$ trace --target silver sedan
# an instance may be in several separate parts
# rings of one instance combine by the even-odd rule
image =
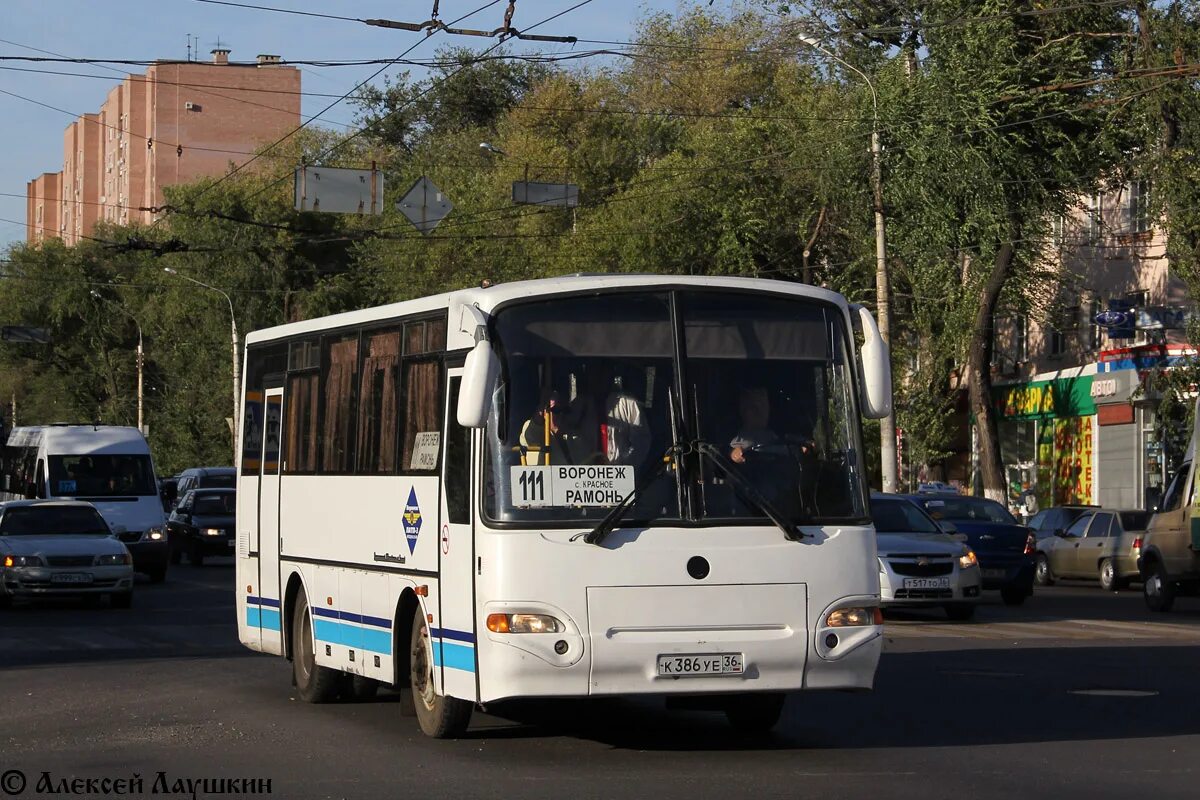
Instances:
[[[127,608],[131,605],[133,588],[133,568],[130,553],[123,543],[113,537],[105,521],[91,504],[79,501],[22,500],[0,503],[0,606],[9,605],[15,597],[33,598],[64,595],[86,595],[107,594],[113,607]]]
[[[950,619],[966,621],[972,618],[981,596],[982,578],[975,553],[913,503],[901,498],[876,495],[871,497],[871,511],[876,530],[882,607],[943,607]]]

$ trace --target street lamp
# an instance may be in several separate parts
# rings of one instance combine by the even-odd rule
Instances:
[[[886,249],[879,133],[878,102],[875,88],[871,80],[864,72],[833,53],[812,37],[801,34],[796,37],[804,44],[855,73],[864,81],[870,91],[873,110],[871,140],[872,168],[872,184],[876,247],[876,278],[878,327],[882,340],[888,345],[890,358],[890,281],[886,259]],[[881,422],[881,458],[882,488],[885,493],[895,492],[898,488],[897,448],[895,414],[894,409]]]
[[[237,465],[239,457],[237,435],[239,420],[238,412],[240,396],[240,369],[237,327],[233,304],[229,294],[218,288],[180,273],[170,267],[164,267],[164,272],[176,276],[194,284],[218,293],[224,297],[228,303],[231,319],[232,373],[232,385],[233,411],[231,432],[233,441],[233,466]]]
[[[139,431],[145,434],[144,419],[144,361],[143,334],[140,324],[134,315],[122,306],[107,300],[100,292],[92,288],[89,295],[100,301],[116,307],[128,316],[134,322],[138,332],[138,342],[136,354],[137,378],[137,426]]]

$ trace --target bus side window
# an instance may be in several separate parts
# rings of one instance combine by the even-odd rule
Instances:
[[[37,461],[34,494],[35,498],[45,499],[47,496],[46,491],[45,468],[45,462],[40,459]]]

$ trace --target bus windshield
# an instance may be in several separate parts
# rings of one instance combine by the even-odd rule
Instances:
[[[81,455],[53,455],[49,457],[49,495],[57,497],[157,496],[150,458],[146,455],[102,454],[85,454]]]
[[[763,500],[792,523],[863,522],[867,516],[847,334],[837,307],[816,300],[763,293],[695,291],[616,293],[525,303],[498,311],[493,330],[505,371],[488,430],[487,516],[499,522],[569,524],[598,520],[636,489],[636,499],[625,519],[642,523],[764,521]]]

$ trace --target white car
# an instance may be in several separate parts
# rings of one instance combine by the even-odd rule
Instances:
[[[20,500],[0,503],[0,606],[9,605],[15,597],[32,598],[65,595],[86,595],[107,594],[113,607],[128,608],[131,604],[134,579],[131,555],[125,545],[114,537],[104,519],[90,503],[78,501]]]
[[[972,618],[981,596],[982,580],[975,553],[952,534],[953,529],[948,522],[941,526],[913,503],[903,498],[874,494],[871,499],[871,512],[876,530],[882,607],[943,607],[950,619],[966,621]]]

